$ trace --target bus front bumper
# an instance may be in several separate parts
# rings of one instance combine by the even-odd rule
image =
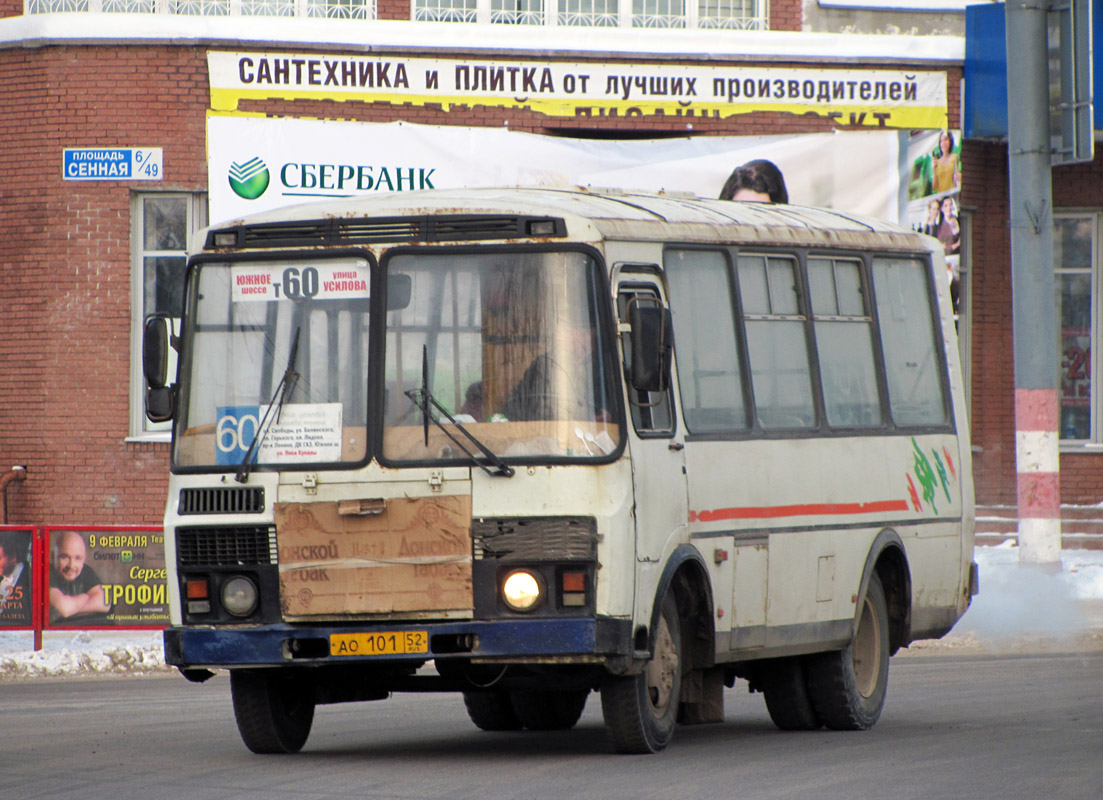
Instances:
[[[589,663],[632,654],[631,623],[626,619],[600,618],[545,619],[547,618],[435,622],[429,623],[321,625],[284,624],[250,627],[170,627],[164,631],[165,663],[183,669],[226,668],[353,663],[417,662],[432,659],[457,659],[530,662]],[[405,645],[414,645],[411,651],[404,651]]]

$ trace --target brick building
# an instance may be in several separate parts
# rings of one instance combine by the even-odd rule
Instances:
[[[965,172],[961,202],[968,215],[971,265],[968,294],[970,384],[975,479],[978,503],[1013,508],[1017,505],[1014,355],[1007,122],[1006,111],[1015,94],[1006,89],[1002,7],[991,7],[977,19],[968,69],[979,69],[965,107],[964,131],[971,136],[962,147]],[[1100,236],[1103,229],[1103,161],[1097,147],[1094,161],[1052,167],[1053,256],[1059,342],[1052,358],[1059,384],[1060,499],[1065,520],[1078,519],[1071,531],[1098,531],[1098,511],[1075,506],[1097,506],[1103,498],[1103,416],[1099,414],[1098,363],[1100,327]],[[1095,3],[1095,107],[1100,105],[1099,61],[1100,5]]]
[[[963,39],[958,35],[810,33],[800,0],[739,5],[662,3],[647,14],[625,2],[569,4],[554,14],[535,2],[507,10],[498,0],[461,3],[324,0],[278,3],[219,0],[160,2],[0,0],[0,222],[0,467],[26,465],[29,479],[7,489],[6,522],[24,524],[156,524],[163,514],[168,472],[168,433],[145,419],[142,408],[140,328],[143,315],[169,307],[181,278],[188,235],[208,222],[208,119],[216,104],[211,53],[308,54],[319,59],[437,59],[441,81],[452,80],[466,61],[541,71],[563,63],[615,67],[629,80],[681,67],[702,71],[698,109],[627,105],[608,91],[610,78],[592,90],[612,95],[609,104],[551,110],[476,93],[437,101],[423,94],[352,97],[320,87],[271,85],[266,92],[237,91],[231,112],[249,118],[397,122],[518,131],[548,136],[627,141],[668,136],[738,136],[958,127]],[[1006,447],[1011,397],[1003,388],[1011,362],[988,351],[1009,352],[1005,276],[984,272],[975,281],[974,386],[982,403],[977,479],[981,501],[1014,492],[1013,447]],[[977,207],[975,246],[985,267],[1005,247],[999,202],[1005,202],[1005,148],[981,144],[967,147],[966,201]],[[65,172],[66,149],[148,148],[158,156],[157,170],[140,180],[112,175],[89,181]],[[934,124],[924,125],[889,103],[893,76],[933,76],[941,92]],[[772,72],[789,106],[760,95],[737,102],[725,70],[766,70],[736,86],[762,87]],[[1098,183],[1068,185],[1064,202],[1100,206]],[[1069,497],[1088,501],[1098,480],[1067,479]],[[818,102],[816,97],[852,80],[848,102]],[[473,66],[465,91],[478,88]],[[863,83],[884,85],[864,97]],[[925,33],[946,33],[928,21]],[[826,11],[816,24],[832,26]]]

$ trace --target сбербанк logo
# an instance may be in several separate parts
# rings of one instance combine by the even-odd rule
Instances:
[[[230,186],[237,195],[246,200],[254,200],[261,196],[267,188],[270,182],[270,174],[266,164],[260,157],[255,157],[242,163],[234,162],[230,166],[228,178]]]

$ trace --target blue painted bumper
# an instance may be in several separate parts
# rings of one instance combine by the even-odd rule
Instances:
[[[166,663],[180,668],[224,668],[300,664],[375,662],[417,662],[429,659],[466,658],[519,658],[579,656],[615,656],[631,654],[631,626],[628,620],[604,618],[540,619],[519,619],[422,623],[343,625],[299,625],[283,624],[245,628],[185,627],[166,629],[164,633]],[[411,630],[426,631],[429,638],[429,652],[424,654],[353,656],[329,656],[329,638],[331,634],[368,633],[386,633]],[[456,642],[469,642],[461,648]]]

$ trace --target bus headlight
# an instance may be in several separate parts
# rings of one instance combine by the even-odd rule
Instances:
[[[224,583],[221,590],[221,598],[223,607],[232,615],[240,617],[246,617],[253,613],[258,604],[259,594],[256,584],[249,578],[242,576],[234,576]]]
[[[502,583],[501,594],[503,601],[511,610],[521,612],[532,610],[540,604],[543,598],[543,588],[540,580],[535,573],[525,570],[516,570],[509,574]]]

